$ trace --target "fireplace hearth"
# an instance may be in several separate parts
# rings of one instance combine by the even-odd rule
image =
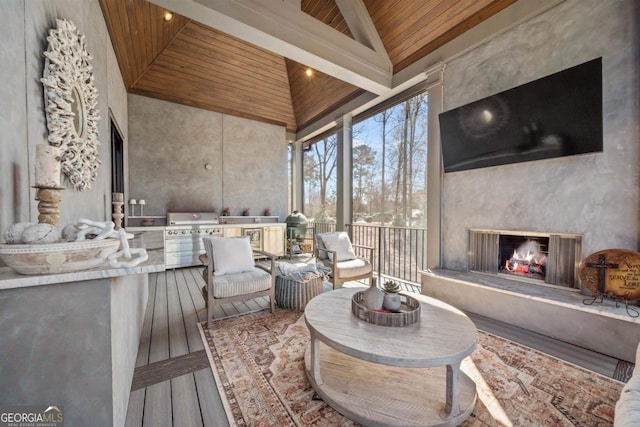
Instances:
[[[578,271],[582,253],[582,236],[577,234],[529,232],[518,231],[469,229],[469,270],[489,274],[497,275],[526,282],[554,285],[573,288],[579,288]]]

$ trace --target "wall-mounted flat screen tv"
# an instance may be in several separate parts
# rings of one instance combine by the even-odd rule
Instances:
[[[444,168],[445,173],[527,161],[603,151],[602,85],[602,57],[590,61],[440,114],[439,118]]]

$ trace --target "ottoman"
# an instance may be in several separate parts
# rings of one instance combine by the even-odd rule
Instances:
[[[290,278],[289,276],[277,276],[275,282],[275,299],[278,306],[286,309],[303,310],[310,299],[324,292],[322,277],[318,276],[303,280]]]

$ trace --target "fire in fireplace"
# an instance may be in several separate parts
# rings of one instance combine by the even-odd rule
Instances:
[[[545,281],[546,276],[549,240],[549,237],[534,237],[503,234],[499,238],[499,248],[498,271],[500,273],[513,275],[530,279]]]
[[[506,230],[476,229],[469,229],[469,270],[494,275],[498,275],[522,281],[575,288],[579,288],[578,272],[582,251],[582,234],[533,232]]]

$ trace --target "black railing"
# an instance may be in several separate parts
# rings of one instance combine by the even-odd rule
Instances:
[[[366,224],[347,224],[349,234],[354,245],[374,247],[374,271],[380,284],[387,280],[394,280],[404,284],[406,289],[410,291],[419,291],[420,283],[419,272],[426,268],[426,250],[427,228],[400,227],[382,226]],[[327,223],[314,223],[315,233],[335,231],[335,224]]]

